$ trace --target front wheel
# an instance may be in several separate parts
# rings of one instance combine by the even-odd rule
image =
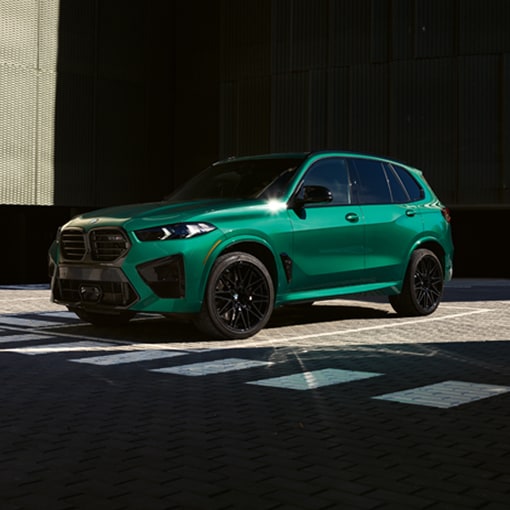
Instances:
[[[196,326],[207,335],[232,339],[240,339],[250,337],[262,329],[267,323],[272,313],[274,305],[274,286],[271,276],[263,263],[257,258],[248,253],[240,252],[232,252],[219,257],[212,268],[206,288],[204,300],[201,311],[195,319]]]
[[[437,256],[431,251],[427,249],[417,249],[412,255],[405,277],[401,293],[398,295],[390,296],[390,303],[395,311],[400,315],[411,316],[418,316],[430,314],[436,310],[440,302],[442,295],[444,278],[442,265]]]

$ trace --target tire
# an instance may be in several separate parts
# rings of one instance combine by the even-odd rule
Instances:
[[[436,255],[431,251],[427,249],[417,249],[412,255],[407,269],[401,293],[390,297],[390,303],[395,311],[400,315],[407,316],[419,316],[428,315],[434,312],[438,307],[442,297],[444,277],[441,263]]]
[[[114,314],[93,312],[86,310],[74,308],[69,308],[69,310],[76,314],[82,321],[91,323],[96,326],[109,327],[114,327],[121,326],[127,323],[135,314],[131,312],[121,312]]]
[[[194,320],[196,327],[207,335],[217,338],[236,339],[243,339],[254,335],[266,325],[273,311],[274,305],[274,286],[271,276],[263,263],[257,258],[247,253],[241,252],[234,252],[219,256],[211,271],[206,288],[202,310]]]

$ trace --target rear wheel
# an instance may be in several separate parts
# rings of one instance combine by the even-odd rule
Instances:
[[[406,274],[403,286],[402,291],[399,295],[390,296],[390,302],[395,311],[400,315],[411,316],[429,315],[436,310],[440,302],[442,295],[444,278],[442,265],[437,256],[431,251],[427,249],[418,249],[412,254]]]
[[[263,263],[257,258],[248,253],[240,252],[233,252],[220,256],[213,267],[206,288],[204,301],[201,312],[195,319],[196,326],[203,332],[211,336],[232,339],[240,339],[250,337],[262,329],[267,323],[272,313],[274,305],[274,288],[271,276]]]
[[[134,313],[125,311],[114,314],[110,313],[101,313],[75,308],[69,307],[69,310],[76,314],[79,318],[85,322],[88,322],[94,325],[112,327],[124,325],[135,315]]]

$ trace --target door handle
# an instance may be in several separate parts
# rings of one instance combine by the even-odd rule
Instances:
[[[413,209],[407,209],[405,215],[406,213],[406,216],[410,217],[414,217],[416,215],[416,211]]]
[[[358,214],[354,213],[347,213],[345,217],[346,220],[352,223],[356,223],[359,221],[359,217]]]

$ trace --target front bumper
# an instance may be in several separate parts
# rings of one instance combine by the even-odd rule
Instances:
[[[143,312],[168,314],[179,313],[196,313],[200,311],[206,277],[213,261],[211,255],[214,249],[219,243],[220,233],[212,232],[206,236],[180,241],[140,242],[130,235],[130,249],[124,256],[114,261],[102,262],[85,257],[79,261],[64,259],[58,243],[54,243],[50,251],[49,270],[51,278],[52,300],[69,307],[108,312],[127,310],[134,312]]]
[[[51,285],[52,299],[56,302],[72,307],[102,308],[113,309],[127,309],[135,303],[139,298],[138,294],[120,268],[109,267],[105,268],[71,265],[61,265],[55,267]]]
[[[175,301],[184,304],[185,292],[185,278],[183,257],[179,255],[174,255],[139,264],[136,268],[138,280],[138,289],[128,278],[121,267],[109,267],[78,265],[55,265],[51,285],[53,301],[70,307],[91,309],[116,310],[156,311],[164,313],[175,311]]]

